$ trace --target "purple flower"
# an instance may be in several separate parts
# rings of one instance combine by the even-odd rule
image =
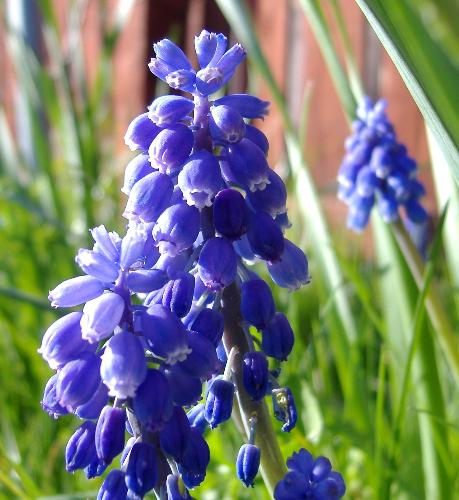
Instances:
[[[275,313],[275,306],[273,297],[269,286],[261,279],[252,279],[242,283],[241,288],[241,312],[244,319],[246,321],[260,330],[266,327],[273,317]]]
[[[149,147],[152,141],[161,130],[161,129],[151,121],[147,113],[143,113],[135,118],[130,124],[124,137],[124,140],[127,146],[133,151],[139,149],[144,152],[148,152]]]
[[[242,369],[244,387],[253,400],[259,401],[266,395],[268,387],[269,377],[268,363],[265,355],[261,352],[256,351],[254,352],[250,352],[244,355]]]
[[[212,108],[211,111],[209,125],[210,132],[213,139],[218,142],[225,143],[235,143],[240,141],[245,135],[245,123],[240,113],[230,106],[221,105]]]
[[[124,311],[125,305],[124,301],[121,296],[115,293],[107,292],[98,297],[87,302],[84,307],[80,323],[81,325],[82,337],[91,343],[95,343],[110,336],[118,325],[122,317]]]
[[[102,379],[106,386],[110,389],[109,396],[125,399],[129,397],[134,397],[138,386],[142,383],[146,376],[147,370],[143,346],[138,338],[133,334],[127,331],[123,331],[113,336],[105,345],[100,369]]]
[[[248,209],[244,198],[239,191],[232,189],[224,189],[218,193],[214,200],[213,209],[214,223],[217,233],[231,240],[239,239],[247,230],[248,220]]]
[[[236,465],[236,469],[238,477],[245,485],[247,487],[252,486],[255,478],[257,474],[260,463],[260,449],[256,446],[252,444],[244,444],[240,449],[237,458]]]
[[[178,172],[191,152],[194,141],[194,137],[192,131],[186,126],[182,124],[178,124],[172,127],[163,129],[156,137],[153,141],[149,149],[149,156],[152,167],[157,169],[164,174],[174,174]]]
[[[261,100],[258,97],[246,94],[234,94],[225,96],[214,101],[214,106],[226,105],[236,110],[245,118],[253,119],[258,118],[263,118],[268,112],[269,102]]]
[[[169,421],[165,423],[159,434],[160,444],[163,451],[168,455],[172,456],[174,460],[179,461],[183,459],[183,456],[188,445],[191,428],[185,411],[180,407],[176,406]]]
[[[227,420],[231,417],[233,403],[234,389],[232,382],[225,380],[220,376],[218,376],[210,381],[205,404],[205,417],[212,429]]]
[[[93,461],[96,456],[95,439],[95,431],[96,427],[94,423],[89,421],[86,421],[78,428],[68,441],[65,453],[66,468],[68,472],[73,472],[78,469],[82,469],[89,465]]]
[[[104,290],[104,286],[101,281],[91,276],[79,276],[67,280],[63,282],[50,292],[48,297],[51,302],[51,307],[73,307],[95,298],[102,294]]]
[[[116,469],[112,469],[105,479],[99,491],[97,496],[97,500],[125,500],[127,497],[127,488],[125,482],[125,476],[123,472]]]
[[[165,95],[167,96],[162,96],[155,99],[149,108],[148,116],[157,126],[164,127],[174,125],[189,115],[194,107],[193,101],[184,97],[175,95]],[[176,71],[175,76],[178,76]]]
[[[146,442],[135,442],[132,447],[127,458],[127,465],[125,475],[125,482],[130,492],[143,497],[148,491],[152,490],[156,483],[158,474],[157,467],[156,452],[152,445]]]
[[[121,190],[123,193],[129,196],[131,190],[135,183],[144,177],[152,172],[151,164],[150,164],[148,155],[144,154],[139,154],[130,161],[126,167],[125,171],[123,188],[122,186]]]
[[[287,359],[288,356],[292,350],[294,342],[294,334],[289,322],[285,315],[279,312],[276,312],[270,322],[262,331],[262,348],[266,355],[282,361]]]
[[[219,237],[215,237],[207,240],[200,254],[198,262],[198,269],[199,275],[205,286],[212,291],[216,291],[220,290],[224,287],[230,285],[234,280],[236,276],[237,266],[237,259],[236,254],[231,244],[226,238]]]
[[[287,239],[284,239],[284,250],[278,261],[267,263],[268,272],[275,283],[283,288],[287,288],[292,290],[297,289],[305,284],[309,283],[310,279],[308,269],[308,261],[303,251]]]
[[[192,305],[195,282],[194,276],[188,273],[186,273],[176,279],[169,281],[167,285],[164,287],[164,291],[162,299],[162,304],[169,309],[179,317],[184,317],[189,311]]]
[[[124,449],[126,412],[124,409],[109,406],[105,406],[98,419],[95,434],[95,443],[97,455],[104,463],[108,465]]]

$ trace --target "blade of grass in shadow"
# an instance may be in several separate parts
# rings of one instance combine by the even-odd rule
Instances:
[[[407,87],[432,131],[457,183],[459,183],[459,112],[457,86],[459,71],[447,57],[441,47],[426,30],[420,19],[420,9],[415,7],[405,0],[355,0],[397,68]]]
[[[358,353],[355,347],[357,340],[357,333],[348,296],[343,286],[344,281],[334,249],[334,245],[313,180],[303,154],[297,134],[283,95],[277,84],[259,45],[246,3],[242,0],[215,0],[229,22],[234,32],[247,49],[254,67],[261,75],[268,86],[282,118],[285,132],[288,157],[300,209],[311,240],[315,258],[319,264],[321,277],[325,281],[328,293],[332,295],[334,305],[332,315],[334,319],[330,321],[334,327],[330,329],[336,342],[332,342],[337,360],[341,383],[346,394],[346,400],[354,407],[356,424],[364,431],[368,433],[368,411],[361,374],[357,373],[360,366],[357,359]],[[349,369],[351,363],[355,370]]]

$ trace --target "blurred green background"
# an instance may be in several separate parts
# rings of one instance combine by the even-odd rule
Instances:
[[[259,92],[274,102],[273,118],[262,125],[273,145],[271,157],[290,188],[289,214],[293,224],[288,237],[303,247],[310,258],[312,283],[296,293],[275,290],[278,307],[287,314],[297,335],[294,351],[280,378],[296,395],[300,423],[290,434],[277,433],[285,458],[300,447],[328,456],[345,478],[348,498],[445,499],[458,498],[459,415],[457,310],[459,277],[459,201],[457,189],[459,132],[457,2],[445,0],[356,1],[370,25],[352,1],[235,0],[199,1],[98,1],[4,0],[1,4],[0,52],[3,70],[0,116],[0,389],[0,498],[93,498],[101,480],[87,481],[83,473],[66,474],[63,459],[66,441],[78,423],[72,415],[53,421],[38,404],[50,370],[36,352],[45,329],[60,313],[48,307],[47,291],[78,272],[73,260],[76,250],[88,243],[90,227],[101,224],[119,231],[124,224],[120,216],[125,200],[118,189],[130,154],[119,142],[129,122],[163,87],[155,85],[145,65],[151,56],[151,41],[167,35],[184,44],[203,27],[230,33],[248,49],[248,63],[231,90]],[[409,127],[417,127],[424,145],[410,152],[421,164],[423,178],[427,181],[435,242],[425,266],[413,253],[401,228],[385,226],[376,215],[365,237],[354,237],[344,228],[344,207],[334,203],[334,183],[309,166],[323,143],[341,144],[362,93],[376,97],[380,90],[370,47],[382,51],[376,38],[359,37],[351,13],[365,34],[375,31],[424,117],[405,121],[399,136],[410,135]],[[208,435],[212,458],[205,483],[192,494],[199,499],[269,498],[260,478],[253,489],[244,489],[235,476],[234,460],[242,440],[231,422]],[[266,21],[277,9],[306,23],[316,42],[307,44],[296,31],[289,33],[287,20],[277,44],[266,50]],[[331,89],[328,94],[320,94],[323,82],[302,79],[295,66],[303,57],[319,60]],[[314,128],[329,111],[329,98],[341,104],[331,110],[339,124],[328,123],[327,135],[314,135]],[[342,150],[338,148],[328,160],[334,178]],[[289,55],[290,73],[279,71],[282,53]],[[88,16],[95,16],[96,41],[91,39]],[[361,61],[364,48],[371,59],[363,68]],[[143,18],[143,31],[128,24]],[[128,28],[129,36],[119,43]]]

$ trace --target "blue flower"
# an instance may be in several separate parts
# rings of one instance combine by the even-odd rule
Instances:
[[[125,483],[130,492],[143,497],[148,491],[152,490],[156,483],[158,474],[157,467],[156,452],[152,445],[146,442],[135,442],[129,452],[127,459],[127,463],[125,475]]]
[[[367,96],[357,109],[357,117],[353,124],[353,135],[346,140],[346,153],[338,173],[338,196],[349,206],[348,227],[356,231],[362,231],[368,223],[371,210],[376,201],[380,214],[385,222],[393,222],[399,219],[399,208],[404,207],[407,218],[415,223],[424,223],[427,219],[427,213],[417,200],[425,194],[422,185],[416,178],[417,170],[416,162],[408,156],[406,148],[397,141],[395,132],[385,113],[386,103],[383,99],[373,103]]]
[[[260,449],[256,446],[252,444],[244,444],[240,449],[237,458],[236,465],[236,469],[238,477],[247,487],[252,486],[255,478],[257,474],[260,463]]]
[[[102,411],[98,419],[95,434],[95,444],[98,458],[106,464],[110,464],[115,457],[124,449],[126,412],[125,409],[113,407],[106,405]]]
[[[294,454],[287,460],[287,466],[289,470],[282,480],[277,484],[274,493],[275,500],[293,500],[298,499],[329,500],[336,500],[343,497],[346,489],[344,481],[341,475],[337,472],[333,471],[330,463],[328,459],[324,457],[318,457],[315,461],[313,457],[306,449],[302,449]]]

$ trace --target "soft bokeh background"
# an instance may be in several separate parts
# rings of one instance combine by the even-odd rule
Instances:
[[[287,181],[291,191],[289,213],[294,224],[288,236],[305,249],[311,259],[313,281],[308,287],[292,294],[276,291],[279,308],[287,312],[298,338],[281,380],[295,391],[300,417],[298,427],[289,435],[278,434],[285,457],[303,445],[315,453],[327,455],[346,478],[349,498],[452,498],[459,488],[457,458],[459,452],[458,391],[429,322],[421,322],[420,370],[411,372],[408,353],[413,340],[419,294],[392,237],[378,222],[362,236],[350,235],[345,226],[345,206],[335,199],[335,178],[350,125],[321,52],[328,37],[317,38],[316,26],[326,26],[340,62],[349,57],[348,37],[364,89],[372,97],[384,96],[389,102],[388,112],[401,139],[418,162],[428,193],[426,204],[435,222],[446,198],[453,197],[444,233],[444,247],[435,257],[436,280],[452,324],[457,325],[458,262],[451,249],[457,248],[457,193],[447,169],[441,169],[442,155],[430,156],[423,118],[395,67],[354,1],[251,0],[248,4],[256,35],[275,81],[285,98],[263,122],[256,123],[271,140],[270,163]],[[78,423],[72,416],[53,421],[39,407],[42,391],[50,372],[36,352],[45,328],[60,314],[47,306],[47,290],[78,272],[74,262],[75,250],[89,241],[88,228],[101,224],[119,231],[124,223],[120,216],[126,198],[119,191],[125,165],[132,155],[122,140],[128,123],[166,88],[147,71],[153,42],[167,35],[191,53],[194,35],[204,28],[225,33],[234,42],[240,39],[241,24],[234,24],[234,9],[247,18],[239,0],[3,0],[0,4],[0,190],[0,498],[93,498],[101,481],[87,481],[82,473],[66,474],[62,460],[66,441]],[[260,479],[254,489],[245,490],[235,477],[234,462],[241,441],[231,422],[209,435],[212,459],[207,480],[194,494],[197,498],[267,498]],[[418,17],[422,35],[440,48],[458,74],[458,44],[454,29],[455,2],[402,0]],[[249,49],[248,64],[239,70],[228,91],[250,91],[271,101],[273,87],[260,70],[258,55]],[[284,134],[287,113],[300,138],[287,157]],[[411,383],[402,388],[402,379],[407,372]],[[403,401],[401,423],[397,419]]]

